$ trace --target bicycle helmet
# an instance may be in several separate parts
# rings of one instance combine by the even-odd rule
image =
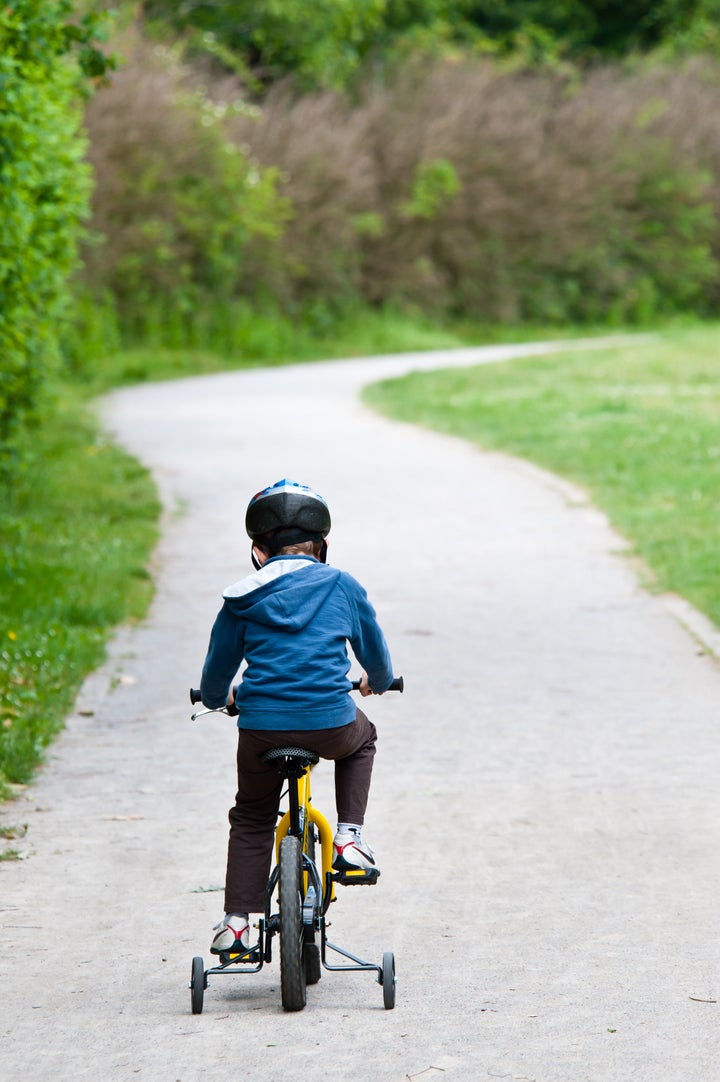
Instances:
[[[287,479],[282,479],[253,496],[248,505],[245,522],[246,530],[250,538],[274,555],[284,547],[304,541],[324,542],[320,559],[324,562],[327,546],[324,539],[331,529],[331,519],[328,507],[323,498],[309,486]]]

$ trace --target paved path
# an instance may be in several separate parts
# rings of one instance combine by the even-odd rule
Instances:
[[[164,537],[155,558],[158,594],[146,625],[119,633],[106,666],[90,679],[38,782],[1,816],[28,823],[28,860],[0,866],[0,1077],[5,1080],[109,1080],[286,1082],[513,1079],[548,1082],[715,1082],[720,1077],[718,912],[720,893],[720,670],[658,600],[643,593],[604,518],[564,485],[524,463],[377,417],[358,404],[357,389],[372,379],[414,368],[503,359],[506,348],[237,373],[118,392],[105,404],[105,421],[156,473],[167,506]],[[363,580],[378,610],[408,692],[370,702],[381,736],[368,827],[384,871],[376,890],[344,892],[334,914],[334,939],[375,960],[392,947],[399,973],[397,1009],[385,1013],[380,989],[368,974],[325,974],[300,1015],[282,1014],[276,964],[256,976],[210,984],[202,1017],[190,1016],[187,986],[191,956],[207,952],[210,929],[221,913],[226,811],[233,794],[234,724],[220,715],[191,724],[185,689],[197,679],[221,588],[249,567],[242,513],[249,494],[283,474],[307,480],[327,496],[335,518],[329,559]],[[332,807],[327,767],[314,786],[321,806]]]

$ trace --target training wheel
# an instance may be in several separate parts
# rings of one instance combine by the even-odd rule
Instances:
[[[303,947],[303,963],[305,970],[306,985],[314,985],[321,979],[322,973],[321,957],[319,947],[313,943],[305,943]]]
[[[384,1007],[388,1010],[394,1009],[395,1004],[396,987],[395,966],[395,961],[393,952],[388,951],[383,954],[382,973],[382,983]]]
[[[193,1014],[198,1014],[202,1013],[204,996],[205,982],[205,976],[204,961],[202,957],[196,955],[192,962],[191,978],[189,986],[191,991],[191,1005]]]

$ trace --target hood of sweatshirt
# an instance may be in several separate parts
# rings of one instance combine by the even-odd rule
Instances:
[[[310,555],[277,556],[267,561],[259,571],[226,588],[223,593],[225,604],[232,613],[254,623],[291,631],[301,630],[312,620],[333,590],[341,574],[339,570],[321,563]]]

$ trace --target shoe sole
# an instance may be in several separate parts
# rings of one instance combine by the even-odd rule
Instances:
[[[376,871],[377,869],[375,865],[371,863],[364,865],[351,864],[341,855],[337,855],[333,861],[332,867],[336,871],[349,872],[353,871],[364,872]]]

